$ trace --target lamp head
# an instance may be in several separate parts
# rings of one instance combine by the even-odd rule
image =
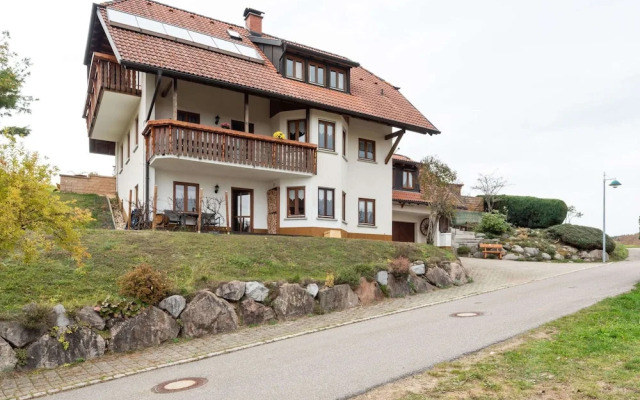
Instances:
[[[614,179],[609,185],[610,186],[614,188],[614,189],[622,185],[621,184],[619,181]]]

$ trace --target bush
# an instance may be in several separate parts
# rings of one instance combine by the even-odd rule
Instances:
[[[457,252],[458,255],[467,255],[469,254],[471,250],[468,246],[462,245],[458,247]]]
[[[120,277],[117,282],[120,289],[120,294],[132,297],[139,300],[144,303],[149,304],[155,304],[162,300],[167,294],[169,285],[166,276],[162,272],[154,270],[150,265],[142,263],[133,269],[133,270]]]
[[[491,213],[487,213],[483,214],[480,224],[477,226],[476,231],[478,232],[491,234],[496,235],[501,235],[509,231],[510,228],[503,215],[494,211]]]
[[[547,199],[525,196],[498,196],[495,206],[496,210],[506,208],[507,212],[507,221],[512,224],[518,227],[539,228],[547,228],[562,223],[566,217],[568,208],[564,201],[557,199]]]
[[[389,262],[389,272],[397,276],[408,275],[410,268],[410,264],[409,260],[405,257],[397,257]]]
[[[602,230],[597,228],[568,224],[562,224],[553,226],[547,229],[547,233],[551,238],[558,239],[564,243],[564,244],[572,246],[580,250],[588,251],[602,248]],[[606,239],[606,252],[610,253],[614,251],[616,244],[607,234]]]
[[[611,261],[622,261],[628,258],[628,254],[629,254],[628,250],[624,245],[620,243],[616,243],[615,248],[612,254],[611,255]]]
[[[48,306],[35,303],[31,303],[23,307],[22,312],[18,318],[19,323],[28,329],[39,330],[48,328],[54,324],[54,316],[52,308]]]

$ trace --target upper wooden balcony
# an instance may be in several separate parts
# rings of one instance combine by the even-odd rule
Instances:
[[[311,175],[317,172],[317,146],[312,144],[231,130],[227,129],[172,120],[156,120],[148,122],[143,134],[146,138],[146,148],[147,160],[153,164],[154,160],[165,157],[207,162],[211,164],[225,164],[253,168],[253,170],[276,171],[301,175]]]
[[[116,141],[117,137],[112,137],[112,129],[118,136],[121,132],[118,122],[113,120],[113,116],[121,117],[128,122],[129,116],[132,104],[139,100],[141,93],[141,72],[125,68],[119,64],[114,56],[100,53],[94,53],[89,71],[87,95],[83,117],[86,119],[89,136],[95,139],[111,141]],[[99,124],[99,132],[95,132],[100,109],[105,109],[104,124]]]

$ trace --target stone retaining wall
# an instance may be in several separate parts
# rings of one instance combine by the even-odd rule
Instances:
[[[116,178],[112,176],[88,175],[60,175],[60,192],[87,194],[95,194],[109,196],[116,196]]]

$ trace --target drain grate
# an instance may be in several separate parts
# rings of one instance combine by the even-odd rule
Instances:
[[[460,313],[456,313],[449,315],[452,317],[464,318],[481,316],[484,314],[481,312],[458,312]]]
[[[157,385],[152,388],[152,392],[157,393],[171,393],[188,390],[194,389],[205,385],[208,381],[204,378],[191,377],[189,378],[185,378],[164,382]]]

